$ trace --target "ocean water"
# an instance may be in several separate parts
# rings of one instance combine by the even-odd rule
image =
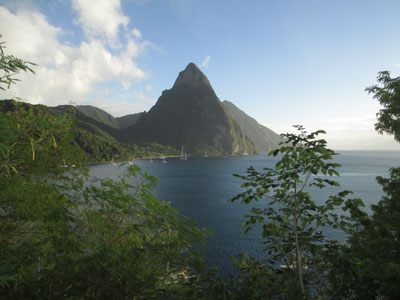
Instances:
[[[147,160],[138,160],[134,162],[144,170],[157,177],[159,182],[156,189],[157,197],[161,200],[171,202],[172,206],[182,214],[196,220],[199,226],[213,230],[213,236],[208,238],[205,253],[207,264],[218,267],[222,275],[232,274],[236,271],[230,260],[229,256],[236,256],[243,252],[247,252],[251,256],[263,259],[265,255],[262,250],[260,230],[255,230],[243,235],[243,217],[253,205],[263,205],[263,203],[257,203],[248,205],[237,202],[231,203],[226,200],[242,191],[240,187],[241,180],[232,176],[233,173],[245,174],[247,167],[252,166],[259,170],[264,167],[273,167],[278,159],[262,154],[256,156],[191,158],[187,160],[182,160],[175,158],[167,159],[168,163],[161,163],[161,160],[155,159],[152,163]],[[360,197],[365,202],[367,212],[371,204],[377,203],[383,194],[381,188],[375,181],[376,176],[387,176],[389,168],[400,166],[400,152],[388,151],[341,151],[339,156],[335,156],[334,160],[343,166],[339,168],[340,176],[335,178],[341,184],[341,188],[332,188],[309,191],[316,203],[326,200],[329,195],[335,194],[343,190],[350,190],[354,192],[353,197]],[[91,166],[91,174],[95,176],[114,178],[123,173],[125,167],[120,168],[107,164]],[[343,238],[342,233],[331,231],[330,235],[336,238]]]

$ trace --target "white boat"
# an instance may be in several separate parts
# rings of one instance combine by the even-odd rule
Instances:
[[[133,164],[133,160],[132,162],[131,158],[129,158],[128,162],[131,166]]]
[[[113,166],[117,165],[116,164],[113,159],[112,157],[111,164]]]
[[[161,157],[162,161],[162,163],[167,163],[166,159],[164,158],[166,157]]]

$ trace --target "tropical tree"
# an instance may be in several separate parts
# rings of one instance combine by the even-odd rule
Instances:
[[[246,215],[245,233],[257,226],[261,226],[264,249],[268,255],[265,272],[270,274],[267,281],[272,285],[267,292],[274,293],[265,296],[287,299],[296,299],[320,296],[332,296],[335,292],[330,289],[327,271],[331,268],[329,257],[342,246],[337,241],[328,239],[323,232],[328,228],[340,229],[349,232],[353,228],[351,220],[354,213],[358,212],[358,207],[364,204],[358,199],[348,199],[349,191],[342,191],[325,199],[312,200],[309,191],[314,188],[322,189],[328,186],[339,186],[338,182],[329,178],[339,174],[336,169],[340,164],[329,162],[336,153],[326,147],[326,141],[316,137],[326,132],[321,130],[307,134],[302,126],[295,126],[300,134],[285,134],[281,136],[285,139],[280,148],[269,154],[280,158],[274,168],[264,168],[261,172],[251,167],[247,171],[247,175],[234,175],[244,181],[241,187],[247,189],[230,200],[239,200],[247,204],[256,201],[263,202],[250,210],[250,214]],[[351,214],[337,213],[338,208],[345,210],[351,209]]]
[[[371,94],[373,94],[373,98],[377,99],[378,101],[383,107],[377,114],[378,121],[375,125],[375,129],[381,134],[386,133],[393,135],[396,141],[400,142],[400,77],[392,78],[390,77],[390,73],[387,71],[383,71],[378,73],[377,80],[378,84],[366,88],[366,91]]]
[[[345,276],[346,287],[343,291],[343,295],[352,299],[398,299],[400,292],[399,282],[400,278],[400,167],[394,167],[389,170],[389,178],[377,177],[377,181],[382,187],[384,195],[378,203],[371,206],[372,216],[363,215],[356,218],[359,225],[359,230],[353,232],[349,239],[349,246],[343,253],[343,261],[347,266],[345,272],[336,276]],[[377,80],[380,85],[374,85],[365,90],[373,94],[383,107],[377,114],[378,121],[375,126],[379,133],[387,133],[393,135],[395,140],[400,142],[400,77],[391,78],[388,71],[378,73]]]

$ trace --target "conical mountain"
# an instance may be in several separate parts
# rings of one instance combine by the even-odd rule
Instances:
[[[179,148],[184,147],[186,151],[192,154],[226,155],[247,154],[255,153],[254,145],[246,136],[242,130],[223,105],[216,95],[209,81],[194,63],[189,63],[185,70],[180,72],[172,88],[164,91],[156,103],[148,113],[143,114],[133,126],[124,129],[125,142],[132,143],[150,143],[154,142],[166,145],[170,145]]]

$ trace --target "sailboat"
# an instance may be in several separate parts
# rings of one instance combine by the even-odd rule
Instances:
[[[182,147],[180,160],[187,160],[187,153],[183,151],[183,147]]]
[[[133,163],[133,162],[131,158],[129,158],[128,162],[131,166]]]
[[[113,166],[117,165],[116,164],[113,159],[112,157],[111,164]]]
[[[166,159],[164,158],[166,157],[161,157],[162,161],[162,163],[167,163]]]
[[[183,151],[183,146],[182,148],[180,160],[187,160],[187,153]]]

